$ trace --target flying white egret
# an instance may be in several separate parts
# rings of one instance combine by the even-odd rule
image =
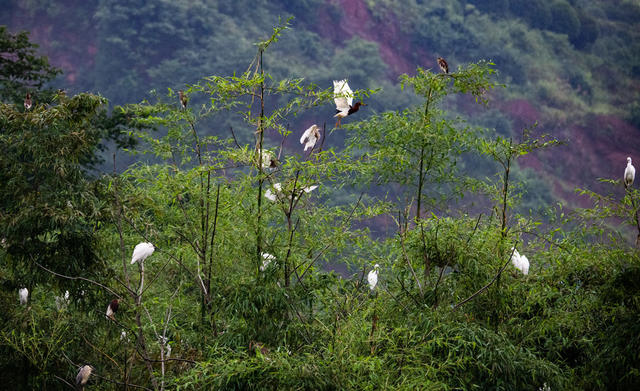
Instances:
[[[374,269],[369,272],[367,277],[369,286],[371,291],[372,292],[373,292],[377,284],[378,278],[378,273],[379,265],[375,263],[374,268]]]
[[[142,262],[148,257],[153,254],[155,248],[151,243],[147,242],[142,242],[135,246],[132,256],[131,265],[138,261]]]
[[[339,118],[335,126],[339,128],[342,119],[358,111],[361,106],[367,105],[359,101],[353,105],[353,93],[348,84],[346,79],[340,81],[336,80],[333,81],[334,89],[334,101],[336,105],[336,114],[333,116]]]
[[[273,202],[277,201],[279,198],[283,199],[282,192],[282,185],[279,183],[274,183],[273,186],[275,192],[268,188],[265,192],[265,197]],[[303,193],[308,193],[318,188],[318,185],[311,185],[298,190],[295,195],[298,197]],[[286,198],[290,199],[291,195]]]
[[[89,365],[85,365],[80,368],[80,369],[76,377],[76,385],[80,390],[84,390],[84,386],[86,385],[93,370],[93,369],[94,368]]]
[[[277,258],[271,254],[263,252],[261,254],[263,258],[263,262],[261,266],[260,267],[260,271],[264,272],[267,269],[271,263],[273,261]]]
[[[110,319],[115,321],[115,317],[114,315],[117,311],[119,307],[119,300],[116,298],[111,301],[108,306],[106,312],[106,317]]]
[[[21,305],[27,305],[29,292],[27,288],[26,287],[24,288],[19,289],[19,301]]]
[[[449,69],[448,64],[444,58],[440,57],[438,57],[437,60],[437,62],[440,68],[443,73],[447,74],[449,73]]]
[[[300,143],[305,145],[304,150],[305,151],[310,148],[313,148],[321,136],[319,130],[320,128],[314,123],[312,126],[305,130],[305,131],[300,139]]]
[[[528,258],[524,255],[522,255],[512,248],[513,254],[511,258],[511,261],[514,266],[515,267],[521,271],[524,275],[527,275],[529,270],[529,266],[530,266]]]
[[[629,187],[633,184],[635,176],[635,168],[632,164],[632,160],[631,157],[627,157],[627,165],[624,174],[624,178],[625,188]]]

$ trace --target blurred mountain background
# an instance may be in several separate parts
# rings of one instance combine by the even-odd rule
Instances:
[[[437,69],[436,57],[445,57],[453,71],[461,64],[487,59],[499,70],[498,81],[508,87],[489,92],[491,100],[487,110],[463,100],[450,102],[449,110],[465,118],[471,124],[518,138],[523,128],[538,123],[535,133],[548,133],[567,143],[562,146],[528,155],[521,159],[517,177],[528,184],[525,206],[534,207],[560,201],[579,206],[584,201],[573,192],[576,187],[598,189],[598,178],[621,178],[628,156],[640,160],[640,74],[640,0],[437,0],[433,1],[411,0],[236,0],[232,2],[205,0],[104,0],[93,2],[78,0],[2,0],[0,23],[8,26],[10,32],[29,31],[31,40],[40,45],[41,53],[64,72],[53,84],[73,94],[87,90],[105,96],[113,106],[139,102],[150,97],[152,89],[163,95],[170,88],[177,90],[210,75],[225,76],[245,71],[256,53],[255,44],[281,19],[293,16],[292,27],[265,57],[265,69],[276,78],[301,78],[327,88],[334,79],[348,78],[352,88],[381,88],[380,92],[367,99],[368,107],[358,116],[408,107],[414,99],[399,88],[398,77],[403,73],[414,75],[417,67]],[[301,117],[290,127],[297,130],[323,121],[332,126],[334,108],[328,105],[322,118]],[[227,134],[229,123],[213,122],[208,134]]]

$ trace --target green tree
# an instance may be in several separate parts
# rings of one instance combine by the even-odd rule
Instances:
[[[48,58],[37,54],[38,45],[30,42],[28,33],[24,31],[16,34],[10,33],[6,26],[0,26],[0,102],[10,102],[21,105],[27,92],[33,93],[35,102],[41,101],[48,102],[52,96],[52,91],[48,90],[40,91],[45,84],[60,74],[61,70],[50,65]]]

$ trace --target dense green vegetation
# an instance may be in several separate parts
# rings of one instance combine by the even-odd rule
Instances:
[[[545,226],[540,217],[516,213],[524,188],[512,171],[518,159],[537,150],[555,149],[557,140],[534,129],[521,129],[517,137],[479,128],[448,112],[452,99],[469,99],[484,112],[498,81],[495,64],[485,61],[468,62],[447,75],[422,68],[400,79],[409,104],[367,117],[358,112],[338,129],[331,129],[333,91],[292,76],[278,75],[277,48],[290,34],[284,21],[248,55],[239,70],[197,80],[185,90],[190,102],[183,110],[173,89],[141,103],[117,106],[107,115],[104,98],[91,94],[57,94],[28,110],[14,97],[3,94],[0,109],[0,184],[1,287],[0,380],[9,389],[69,389],[81,364],[95,367],[86,389],[371,389],[624,390],[640,388],[640,257],[623,237],[640,232],[637,216],[640,192],[634,188],[622,192],[619,181],[608,180],[612,195],[584,191],[596,201],[593,208],[572,213],[550,208]],[[96,176],[90,170],[103,142],[114,138],[134,153],[151,155],[150,163],[140,162]],[[305,154],[297,142],[302,130],[288,126],[296,115],[327,123],[318,144]],[[155,252],[143,262],[129,263],[134,246],[142,241],[155,244]],[[531,260],[528,276],[512,266],[513,246]],[[463,161],[468,154],[491,173],[481,180]],[[455,208],[451,202],[473,193],[479,202],[472,208]],[[366,276],[379,263],[378,285],[370,291]],[[108,302],[121,299],[114,320],[104,316]],[[323,269],[326,264],[349,266],[345,277]],[[23,286],[30,290],[27,305],[20,305],[16,292]],[[232,131],[208,132],[214,123],[234,124]],[[367,44],[352,40],[344,50],[367,51]],[[359,89],[354,93],[365,100],[377,95],[375,90]],[[285,138],[294,138],[296,148],[282,148]],[[379,196],[379,189],[394,189],[389,197]],[[277,156],[275,167],[265,163]]]

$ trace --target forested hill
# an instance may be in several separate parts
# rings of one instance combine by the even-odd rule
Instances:
[[[509,88],[494,91],[489,111],[469,113],[462,101],[458,106],[475,124],[495,129],[502,134],[519,134],[523,128],[538,122],[537,132],[547,132],[568,144],[549,152],[530,155],[521,161],[547,183],[544,192],[552,191],[559,198],[574,199],[574,187],[597,187],[596,177],[616,178],[621,175],[627,157],[640,150],[637,134],[640,124],[640,2],[633,0],[489,0],[396,1],[382,0],[239,0],[231,2],[173,0],[169,1],[108,1],[90,2],[74,0],[30,2],[7,0],[8,6],[0,16],[0,24],[7,24],[12,31],[28,30],[45,55],[65,72],[55,85],[74,91],[92,91],[107,97],[112,104],[136,103],[149,96],[149,90],[166,91],[167,87],[177,88],[212,74],[224,76],[244,71],[254,54],[253,43],[281,17],[294,16],[294,29],[283,36],[264,63],[271,74],[280,77],[303,77],[308,81],[329,87],[332,79],[347,77],[358,88],[383,88],[383,92],[373,97],[369,108],[378,112],[406,107],[409,98],[398,91],[398,76],[403,73],[414,74],[417,67],[434,68],[437,55],[446,58],[453,70],[459,65],[484,59],[494,61],[499,72],[498,80]]]

